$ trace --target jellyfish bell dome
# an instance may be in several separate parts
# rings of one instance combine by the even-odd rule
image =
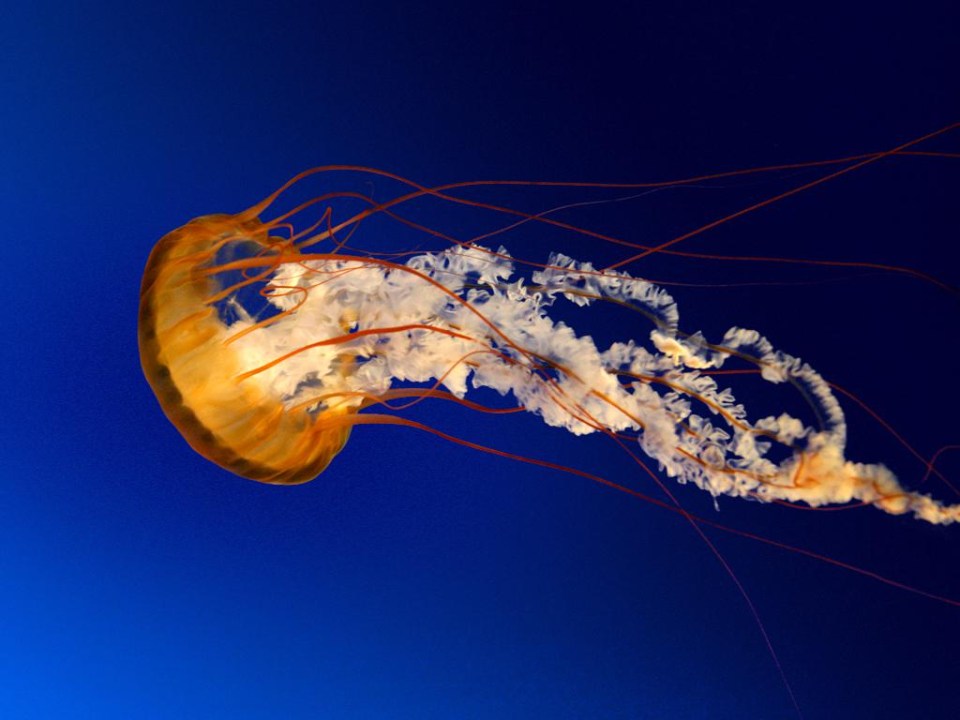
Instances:
[[[259,220],[243,215],[210,215],[196,219],[164,236],[151,251],[143,276],[139,317],[139,345],[142,368],[163,410],[193,449],[230,472],[260,482],[285,485],[304,483],[320,474],[344,445],[350,433],[350,423],[331,424],[320,422],[317,413],[308,406],[288,407],[266,384],[242,377],[244,370],[230,331],[215,305],[225,290],[215,267],[218,257],[235,247],[254,244],[266,257],[294,256],[297,250],[270,236]],[[347,409],[325,411],[343,414]]]

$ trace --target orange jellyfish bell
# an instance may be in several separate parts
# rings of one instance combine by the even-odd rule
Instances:
[[[229,332],[214,304],[224,290],[213,269],[218,253],[237,245],[255,243],[263,254],[294,256],[298,252],[291,245],[270,236],[251,210],[237,215],[213,215],[200,217],[163,237],[152,250],[143,275],[139,315],[139,349],[143,370],[166,415],[196,452],[235,474],[265,483],[289,485],[307,482],[322,472],[344,445],[350,433],[350,423],[322,423],[323,413],[347,414],[350,409],[331,409],[318,413],[305,407],[288,407],[262,384],[237,381],[242,372]]]

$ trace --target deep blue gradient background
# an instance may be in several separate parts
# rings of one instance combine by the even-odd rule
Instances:
[[[32,3],[6,8],[0,29],[4,302],[0,525],[0,715],[9,718],[796,718],[778,671],[731,580],[682,519],[582,480],[489,457],[402,429],[360,428],[332,467],[317,481],[295,489],[263,486],[233,477],[195,455],[165,420],[140,373],[135,343],[140,272],[155,239],[198,214],[239,211],[306,166],[351,162],[391,170],[429,184],[472,178],[639,181],[882,150],[960,119],[958,13],[947,2],[863,4],[639,3],[634,10],[501,4],[425,9],[394,3],[264,3],[224,9],[195,3]],[[870,403],[926,455],[957,439],[957,298],[916,280],[890,274],[651,260],[634,273],[697,284],[778,281],[772,286],[674,287],[687,329],[718,335],[732,324],[755,327]],[[757,606],[806,718],[955,718],[960,610],[786,552],[711,531]],[[944,158],[893,157],[688,242],[688,249],[904,264],[957,283],[957,162]],[[721,499],[719,519],[726,524],[836,557],[930,591],[960,599],[960,528],[936,528],[874,512],[808,513]],[[640,242],[661,241],[813,176],[781,173],[748,183],[716,183],[571,215]],[[572,438],[527,416],[493,420],[433,407],[424,417],[469,439],[583,468],[656,494],[650,480],[601,438]],[[866,415],[850,407],[852,458],[886,462],[912,485],[924,470]],[[586,327],[600,339],[647,335],[642,322],[601,312]],[[687,508],[714,517],[712,500],[689,488],[677,490]],[[438,208],[432,221],[468,236],[457,214]],[[778,403],[744,382],[744,394],[770,413]],[[960,150],[956,133],[922,146],[929,150]],[[539,261],[544,238],[511,250]],[[547,208],[551,196],[522,192],[517,202]],[[571,238],[586,259],[611,250]],[[947,453],[940,466],[957,483],[958,456]],[[353,189],[387,192],[354,176],[342,180]]]

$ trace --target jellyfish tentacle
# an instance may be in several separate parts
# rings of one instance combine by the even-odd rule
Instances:
[[[471,388],[487,387],[507,396],[548,423],[579,435],[599,431],[634,433],[641,447],[670,476],[713,493],[821,505],[863,501],[892,513],[910,512],[933,522],[955,522],[958,509],[902,488],[886,467],[849,462],[845,457],[846,420],[830,385],[809,364],[775,349],[759,332],[734,327],[716,344],[699,335],[681,333],[676,301],[662,288],[621,271],[602,270],[556,254],[526,282],[503,247],[493,256],[488,249],[475,245],[413,256],[406,263],[336,254],[311,254],[278,265],[270,283],[286,292],[266,295],[281,312],[297,309],[252,334],[242,321],[231,326],[231,341],[248,369],[237,376],[244,379],[260,378],[264,390],[293,403],[302,402],[299,389],[384,394],[397,382],[429,383],[439,378],[452,395],[463,398]],[[819,428],[786,415],[749,420],[746,408],[708,372],[733,358],[752,363],[766,381],[794,383],[809,401]],[[582,306],[601,299],[628,305],[651,319],[650,347],[631,341],[600,351],[590,338],[550,318],[550,308],[560,298]],[[775,463],[766,456],[771,442],[788,449],[788,458]],[[479,347],[490,349],[468,364],[459,360]],[[358,361],[358,372],[341,373],[348,356]],[[695,414],[690,402],[702,403],[709,415]],[[348,333],[341,329],[346,316],[350,318]]]

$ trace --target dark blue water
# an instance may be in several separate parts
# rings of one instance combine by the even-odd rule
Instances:
[[[337,462],[315,483],[288,490],[233,478],[193,453],[162,415],[139,370],[135,323],[141,270],[155,239],[198,214],[239,211],[305,167],[340,162],[383,168],[429,184],[476,178],[650,181],[885,151],[960,120],[958,11],[939,1],[883,6],[664,3],[626,10],[504,4],[426,9],[394,3],[261,3],[223,9],[205,3],[52,4],[7,9],[0,36],[4,287],[3,482],[0,486],[0,715],[13,718],[792,718],[797,713],[746,604],[703,541],[678,517],[573,477],[485,456],[400,428],[359,428]],[[630,271],[674,284],[685,328],[718,337],[730,325],[754,327],[869,403],[925,456],[957,442],[957,296],[912,276],[874,270],[647,258]],[[960,609],[748,540],[710,532],[756,606],[805,718],[948,718],[955,711]],[[928,156],[891,156],[682,243],[689,251],[906,265],[957,284],[957,159]],[[731,526],[828,555],[941,595],[960,599],[960,532],[862,510],[823,515],[721,499],[681,487],[684,505]],[[807,169],[718,181],[570,211],[563,217],[640,243],[661,242],[825,174]],[[488,418],[440,406],[420,417],[474,441],[579,467],[656,494],[650,479],[600,437],[572,438],[529,417]],[[888,463],[910,485],[920,483],[924,466],[849,401],[851,458]],[[523,229],[501,239],[516,254],[540,261],[553,243],[585,259],[612,262],[625,253],[597,241]],[[472,195],[535,210],[599,197],[588,191],[489,190]],[[430,203],[410,207],[410,216],[465,237],[486,227],[483,215]],[[612,310],[573,316],[601,342],[646,335],[650,326]],[[319,177],[305,193],[347,189],[383,198],[396,186],[354,173]],[[797,403],[791,394],[745,382],[735,385],[764,414]],[[389,223],[369,224],[361,239],[380,250],[396,242]],[[915,147],[926,152],[960,152],[956,131]],[[958,454],[945,453],[938,466],[957,485]],[[930,492],[957,499],[941,481],[929,479]]]

